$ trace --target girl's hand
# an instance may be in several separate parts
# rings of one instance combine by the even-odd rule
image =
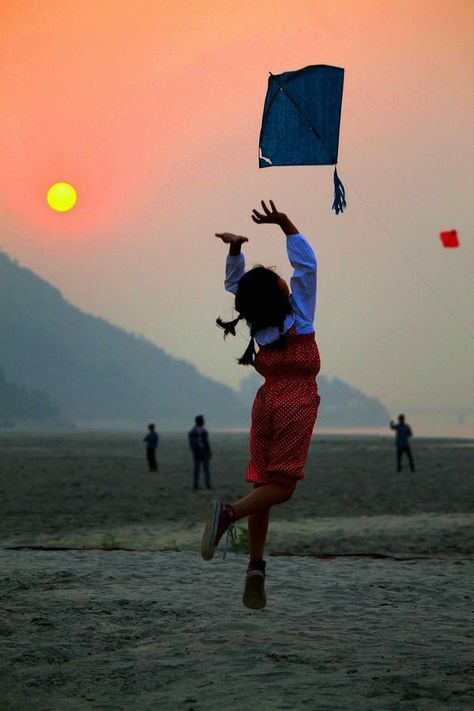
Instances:
[[[231,233],[225,232],[223,233],[215,233],[215,236],[223,241],[224,243],[229,244],[229,256],[238,256],[241,252],[241,245],[248,241],[248,237],[237,235]]]
[[[294,234],[298,234],[298,230],[285,213],[279,212],[272,200],[269,201],[271,209],[270,210],[263,200],[261,203],[264,213],[265,214],[259,213],[257,210],[253,209],[252,220],[258,224],[275,224],[279,226],[287,236]]]
[[[246,242],[248,242],[248,238],[244,236],[241,236],[226,232],[222,233],[215,233],[215,236],[220,239],[225,243],[233,245],[241,245]]]
[[[272,200],[269,201],[271,209],[268,208],[264,201],[261,201],[262,209],[263,207],[264,214],[260,213],[254,209],[252,216],[253,221],[259,224],[274,224],[281,225],[283,221],[287,218],[286,214],[279,212],[275,206]]]

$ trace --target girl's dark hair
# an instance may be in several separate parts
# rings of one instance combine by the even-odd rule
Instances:
[[[254,364],[256,355],[254,335],[257,331],[274,325],[279,329],[280,337],[271,347],[283,350],[286,346],[286,340],[284,332],[284,321],[286,316],[292,313],[288,292],[282,287],[281,280],[277,273],[271,269],[259,266],[250,270],[239,280],[235,300],[235,308],[239,315],[235,320],[226,323],[219,318],[215,321],[218,326],[224,329],[224,337],[230,333],[235,336],[235,328],[239,320],[245,319],[250,327],[251,338],[248,347],[238,362],[244,365]]]

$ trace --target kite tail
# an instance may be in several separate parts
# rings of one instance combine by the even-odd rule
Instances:
[[[333,210],[335,210],[336,215],[343,212],[344,208],[346,208],[345,189],[341,181],[338,176],[336,167],[335,166],[334,175],[334,201],[332,207]]]

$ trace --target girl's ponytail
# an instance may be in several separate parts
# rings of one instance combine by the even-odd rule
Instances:
[[[224,339],[230,332],[234,337],[236,334],[235,328],[237,324],[243,317],[241,314],[237,318],[229,322],[224,322],[219,316],[216,320],[217,325],[224,330]]]
[[[256,354],[255,345],[255,340],[253,336],[252,336],[246,349],[240,359],[238,359],[238,363],[244,365],[254,365],[255,361]]]
[[[244,365],[254,365],[256,353],[255,346],[255,341],[253,335],[252,336],[249,343],[243,355],[238,359],[238,363]],[[225,323],[220,317],[216,319],[216,324],[224,330],[224,339],[229,333],[235,336],[236,334],[236,326],[240,320],[245,317],[241,314],[233,320]]]

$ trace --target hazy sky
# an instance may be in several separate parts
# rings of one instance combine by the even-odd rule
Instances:
[[[289,277],[284,241],[276,227],[253,225],[249,215],[261,198],[272,198],[311,240],[319,259],[317,333],[325,375],[340,377],[369,394],[379,397],[394,413],[404,410],[472,407],[473,320],[474,8],[473,0],[206,0],[160,2],[151,0],[4,0],[1,6],[0,161],[1,247],[11,256],[57,286],[69,301],[126,329],[143,334],[171,354],[194,363],[202,373],[234,386],[249,372],[234,362],[247,343],[247,333],[224,344],[214,318],[232,314],[232,297],[223,291],[224,247],[212,235],[225,229],[249,235],[248,263],[272,265]],[[258,139],[268,74],[301,68],[310,64],[331,64],[346,68],[338,168],[347,190],[348,211],[336,217],[332,211],[332,167],[258,168]],[[78,191],[77,205],[70,213],[53,213],[44,200],[49,185],[59,181],[70,181]],[[459,250],[442,250],[438,231],[457,228],[462,244]]]

